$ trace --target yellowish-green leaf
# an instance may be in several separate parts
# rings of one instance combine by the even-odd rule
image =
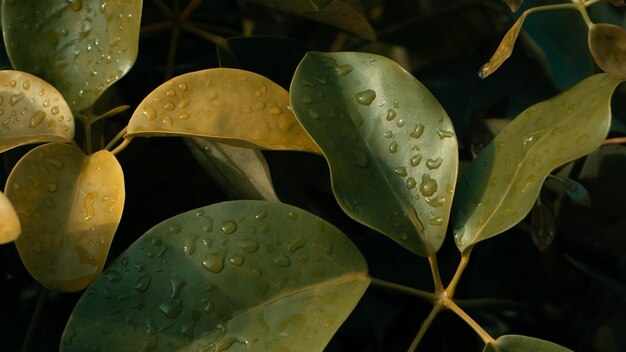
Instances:
[[[369,23],[361,5],[360,0],[260,0],[247,0],[251,2],[285,12],[311,19],[315,21],[327,24],[353,33],[371,41],[376,40],[376,33]]]
[[[588,42],[589,48],[596,63],[602,70],[614,76],[622,79],[626,79],[626,30],[616,25],[601,23],[591,25],[589,31]]]
[[[63,97],[58,90],[40,78],[24,72],[8,70],[0,71],[0,153],[21,145],[45,142],[69,142],[73,140],[75,130],[72,112]]]
[[[445,236],[456,179],[458,162],[457,142],[452,124],[444,110],[427,88],[392,60],[377,55],[351,52],[327,54],[312,52],[306,55],[296,71],[290,90],[292,107],[302,125],[321,148],[330,166],[333,191],[340,206],[352,218],[379,231],[418,255],[427,256],[437,252]]]
[[[512,12],[516,12],[522,4],[523,0],[503,0],[509,7]]]
[[[240,199],[253,199],[273,201],[279,200],[274,190],[272,183],[268,165],[260,151],[253,149],[230,146],[203,138],[193,137],[185,140],[193,155],[207,173],[211,175],[223,188],[225,192],[233,198]]]
[[[134,63],[137,54],[142,1],[138,0],[8,0],[2,2],[2,28],[9,58],[16,69],[29,72],[41,77],[61,91],[75,112],[91,107],[100,95],[110,86],[126,74]]]
[[[4,194],[0,191],[0,244],[7,243],[13,241],[18,237],[21,232],[21,228],[18,216],[10,202]]]
[[[522,14],[508,31],[503,38],[495,52],[486,64],[484,64],[479,70],[479,76],[483,79],[490,75],[494,72],[511,56],[515,43],[520,32],[524,21],[526,17],[526,14]]]
[[[265,77],[248,71],[226,68],[218,68],[199,71],[178,76],[161,85],[147,96],[136,109],[129,123],[127,138],[138,136],[187,136],[206,137],[237,146],[250,147],[252,146],[277,150],[295,150],[319,153],[319,149],[302,128],[289,109],[289,96],[286,90]]]
[[[488,343],[483,350],[483,352],[573,352],[572,350],[551,342],[531,337],[520,335],[503,335],[497,339],[495,343]]]
[[[621,81],[606,74],[598,74],[584,80],[569,90],[553,98],[530,107],[507,125],[481,153],[460,180],[453,207],[453,221],[456,244],[461,251],[483,240],[502,233],[522,220],[531,209],[548,174],[558,166],[587,154],[599,147],[607,136],[611,118],[610,102],[613,91]]]
[[[7,181],[6,194],[17,211],[22,227],[22,233],[16,242],[19,255],[31,275],[49,289],[64,291],[78,291],[89,285],[102,269],[108,253],[112,239],[121,218],[125,195],[123,172],[114,155],[107,151],[101,151],[88,156],[75,146],[57,143],[40,146],[30,151],[15,166]]]
[[[212,205],[175,216],[155,226],[122,253],[88,289],[76,306],[62,336],[61,351],[82,351],[97,347],[102,351],[201,351],[321,351],[354,308],[370,283],[365,260],[348,238],[332,225],[303,210],[277,202],[253,201],[234,201]]]

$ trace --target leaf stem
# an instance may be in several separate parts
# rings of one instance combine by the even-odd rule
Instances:
[[[222,47],[226,47],[226,41],[223,37],[207,31],[199,27],[191,22],[184,22],[180,24],[183,30],[196,35],[204,39],[209,41],[218,46]]]
[[[495,340],[475,321],[452,300],[448,298],[445,303],[447,308],[448,308],[454,312],[470,326],[475,330],[475,331],[481,338],[485,344],[491,343],[495,343]]]
[[[175,18],[174,12],[169,7],[163,0],[153,0],[153,2],[159,9],[164,16],[170,18],[168,19],[174,20]]]
[[[538,12],[553,10],[568,9],[572,9],[576,10],[579,6],[575,3],[563,3],[565,4],[561,4],[547,5],[534,7],[527,10],[523,12],[522,16],[527,15]]]
[[[124,149],[129,145],[132,138],[125,138],[120,145],[119,145],[114,149],[110,152],[114,155],[116,155]]]
[[[29,351],[31,345],[38,325],[41,318],[46,301],[48,296],[49,290],[43,286],[41,287],[38,299],[31,319],[25,336],[21,348],[21,352],[25,352]]]
[[[179,17],[181,21],[188,19],[193,12],[202,2],[202,0],[193,0],[184,8]]]
[[[428,256],[428,260],[430,265],[431,271],[433,277],[433,281],[435,290],[435,293],[439,293],[444,291],[444,287],[441,278],[438,266],[437,257],[436,259],[436,254],[433,254]]]
[[[590,27],[593,26],[593,23],[590,18],[587,11],[585,3],[579,2],[580,3],[576,3],[579,11],[584,20],[588,27],[588,28],[592,28]]]
[[[86,121],[85,123],[84,121],[85,137],[85,150],[87,155],[91,155],[93,151],[92,140],[92,135],[91,130],[92,122],[90,121]]]
[[[607,139],[604,141],[602,145],[621,144],[622,144],[626,143],[626,137],[616,137],[618,138],[613,138]]]
[[[415,337],[407,351],[408,352],[414,352],[417,347],[421,341],[426,332],[427,331],[438,314],[442,309],[444,305],[438,303],[433,306],[431,311],[428,316],[421,325],[420,329]]]
[[[433,293],[417,289],[394,283],[375,278],[370,276],[372,286],[376,286],[411,295],[421,298],[431,303],[435,302],[437,300],[437,296]]]
[[[165,20],[167,21],[163,21],[151,24],[145,25],[140,28],[140,33],[142,34],[146,33],[159,31],[168,29],[173,26],[172,25],[172,21],[170,20]]]
[[[128,127],[129,126],[126,126],[106,145],[104,149],[111,151],[111,150],[116,143],[122,138],[123,138],[127,131]]]
[[[459,264],[455,273],[446,290],[446,294],[450,299],[454,297],[455,292],[462,275],[466,268],[470,258],[474,246],[472,245],[466,249],[463,253]]]

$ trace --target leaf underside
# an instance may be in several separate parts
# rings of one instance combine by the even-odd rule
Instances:
[[[7,243],[13,241],[18,237],[21,232],[21,228],[18,216],[8,198],[0,191],[0,244]]]
[[[356,247],[335,227],[308,212],[282,203],[258,201],[232,201],[209,206],[178,215],[163,222],[151,229],[126,250],[88,289],[76,306],[64,332],[61,351],[82,351],[89,347],[121,351],[153,350],[157,351],[190,350],[241,351],[298,351],[305,345],[307,351],[322,351],[330,339],[355,306],[369,284],[366,263]]]
[[[601,23],[591,25],[588,40],[589,48],[596,63],[603,71],[614,76],[622,79],[626,79],[626,30],[616,25]]]
[[[330,166],[333,191],[342,209],[354,219],[384,234],[416,254],[427,256],[437,251],[441,245],[445,235],[458,166],[457,143],[452,125],[446,113],[431,93],[418,81],[396,63],[384,57],[365,53],[340,53],[328,54],[313,52],[306,55],[296,71],[290,90],[291,104],[298,119],[322,150]]]

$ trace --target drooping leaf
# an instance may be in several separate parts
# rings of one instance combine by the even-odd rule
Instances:
[[[503,335],[496,340],[496,344],[488,343],[482,352],[561,352],[572,352],[572,350],[551,342],[531,337],[519,335]]]
[[[532,208],[530,229],[531,233],[531,237],[536,247],[542,252],[543,252],[551,245],[554,240],[556,231],[556,226],[554,217],[550,208],[543,204],[537,204]]]
[[[61,351],[80,351],[95,347],[105,350],[128,351],[191,351],[204,350],[217,351],[236,350],[265,351],[322,351],[332,336],[354,308],[369,284],[366,263],[356,247],[334,226],[303,210],[277,202],[251,201],[234,201],[212,205],[175,216],[155,226],[122,253],[88,289],[76,306],[65,329],[61,345]]]
[[[27,153],[16,165],[9,176],[5,192],[17,211],[22,227],[22,233],[16,242],[19,255],[31,275],[49,289],[64,291],[77,291],[86,287],[101,271],[107,256],[113,236],[121,218],[125,195],[123,172],[117,160],[109,151],[100,151],[89,156],[73,145],[54,143],[40,146]]]
[[[4,194],[0,191],[0,244],[7,243],[13,241],[18,237],[21,232],[21,228],[18,216],[10,202]]]
[[[623,0],[603,0],[603,2],[613,4],[611,5],[618,6],[625,6],[625,1]]]
[[[364,38],[372,41],[376,39],[375,31],[369,23],[359,0],[259,0],[248,0],[248,1],[277,10],[297,15],[330,25],[353,33]]]
[[[19,71],[5,70],[0,72],[0,153],[21,145],[45,142],[71,142],[74,136],[75,127],[72,112],[61,94],[52,86],[38,77]]]
[[[479,76],[483,79],[495,72],[512,54],[513,48],[521,29],[526,16],[525,14],[522,14],[507,32],[503,38],[495,52],[489,60],[489,61],[481,66],[479,70]]]
[[[206,137],[233,145],[247,147],[254,146],[278,150],[295,150],[319,153],[319,149],[302,128],[289,109],[289,96],[287,91],[268,79],[252,72],[227,68],[216,68],[185,74],[172,79],[157,88],[144,99],[134,112],[129,123],[127,137],[161,135]]]
[[[516,12],[522,4],[523,0],[503,0],[509,7],[512,12]]]
[[[592,24],[589,30],[588,42],[589,48],[596,63],[602,70],[618,78],[626,79],[626,30],[616,25],[602,23]]]
[[[481,153],[461,179],[454,201],[453,222],[457,246],[462,251],[480,241],[498,235],[516,224],[527,215],[535,201],[545,178],[551,170],[565,163],[589,153],[601,145],[608,132],[611,117],[610,104],[612,93],[621,81],[606,74],[599,74],[588,78],[569,90],[553,98],[530,107],[505,127]]]
[[[571,200],[580,205],[586,207],[591,207],[591,199],[590,195],[584,186],[577,182],[569,178],[563,178],[563,186],[566,193]]]
[[[192,154],[204,169],[210,175],[223,187],[225,192],[234,198],[245,199],[253,199],[273,201],[278,201],[271,180],[269,169],[266,161],[259,150],[231,146],[201,138],[185,138],[186,143],[191,150]]]
[[[91,107],[101,94],[110,86],[126,74],[134,63],[137,54],[142,0],[118,0],[112,1],[90,0],[10,0],[2,2],[2,29],[10,60],[17,69],[29,72],[44,79],[61,91],[75,112]]]
[[[365,53],[339,53],[329,54],[313,52],[306,55],[295,74],[290,90],[291,104],[299,121],[320,147],[330,166],[333,192],[342,209],[354,219],[379,231],[418,255],[426,256],[437,251],[441,245],[445,235],[456,178],[458,161],[456,136],[448,116],[431,93],[418,81],[396,63],[384,57]]]

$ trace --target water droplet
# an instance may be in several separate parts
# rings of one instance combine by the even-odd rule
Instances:
[[[58,106],[55,106],[51,108],[51,112],[53,115],[57,115],[60,111]]]
[[[39,126],[44,119],[45,119],[46,115],[43,111],[36,111],[31,117],[29,121],[29,128],[35,128]]]
[[[386,138],[391,138],[393,136],[393,132],[389,130],[390,131],[385,131],[383,135]]]
[[[406,180],[406,184],[408,189],[412,189],[416,187],[417,183],[415,179],[413,177],[410,177]]]
[[[354,68],[349,64],[343,64],[336,67],[336,70],[339,75],[344,76],[348,74],[353,71]]]
[[[182,290],[186,285],[187,281],[183,279],[178,277],[175,277],[170,280],[171,286],[171,298],[175,299],[179,297]]]
[[[400,176],[405,177],[407,176],[407,172],[405,167],[398,167],[394,169],[394,173],[395,173]]]
[[[237,242],[239,247],[241,248],[248,253],[254,253],[258,251],[259,247],[259,245],[257,241],[250,239],[242,239]]]
[[[169,97],[173,97],[177,94],[176,93],[174,89],[169,89],[166,93],[167,96]]]
[[[185,112],[181,112],[179,115],[179,117],[180,119],[185,120],[189,119],[190,115],[189,113]]]
[[[453,137],[454,135],[454,133],[450,131],[439,129],[437,129],[437,134],[438,134],[440,139],[449,138]]]
[[[197,236],[192,236],[194,237],[190,237],[186,238],[184,246],[184,252],[189,256],[193,255],[197,248],[196,244]]]
[[[290,243],[287,247],[288,252],[293,253],[302,248],[306,245],[306,240],[303,238],[299,237],[290,242]]]
[[[207,216],[204,217],[203,231],[207,233],[208,233],[212,232],[213,226],[213,221],[211,217]]]
[[[410,159],[410,165],[414,167],[418,166],[420,163],[422,159],[422,155],[420,154],[418,154],[414,156]]]
[[[177,299],[172,299],[159,305],[159,310],[168,318],[173,319],[177,317],[182,311],[183,305],[182,306],[182,301]]]
[[[290,261],[289,258],[283,255],[280,255],[275,258],[274,259],[274,263],[278,266],[284,268],[288,267],[290,265]]]
[[[429,219],[429,224],[435,226],[441,226],[444,222],[444,218],[439,216],[437,217],[436,217]]]
[[[66,0],[68,6],[72,11],[76,12],[80,10],[82,6],[82,0]]]
[[[366,154],[362,150],[358,149],[357,148],[354,152],[354,161],[356,166],[363,168],[367,167],[368,163],[368,158]]]
[[[371,103],[376,97],[376,93],[374,90],[368,89],[360,92],[355,95],[357,102],[362,105],[369,106]]]
[[[463,246],[464,244],[465,227],[463,226],[460,227],[453,230],[454,236],[455,241],[460,245]]]
[[[228,220],[223,222],[221,229],[223,233],[229,235],[233,233],[237,230],[237,225],[234,221],[230,220]]]
[[[432,207],[440,207],[444,205],[446,201],[446,199],[445,197],[435,196],[437,197],[430,198],[426,198],[426,202]]]
[[[99,195],[98,192],[93,191],[88,193],[85,197],[83,201],[83,206],[85,209],[86,214],[82,221],[84,222],[92,219],[94,215],[95,211],[94,204],[95,200],[97,199]]]
[[[423,174],[422,177],[422,181],[420,185],[420,191],[424,196],[429,197],[433,195],[437,190],[438,186],[437,181],[431,178],[429,174]]]
[[[148,288],[150,284],[151,280],[151,277],[147,275],[143,275],[145,276],[141,276],[135,284],[133,288],[140,292],[145,292]]]
[[[267,212],[265,210],[261,210],[260,212],[255,215],[255,218],[260,221],[266,218],[267,216]]]
[[[426,164],[427,168],[431,170],[439,168],[442,164],[443,160],[441,157],[439,157],[435,159],[428,159],[426,162]]]
[[[393,109],[389,109],[386,116],[387,121],[391,121],[395,118],[397,114],[396,113]]]
[[[119,273],[114,270],[110,270],[103,274],[105,280],[106,278],[109,282],[116,283],[117,283],[121,281],[121,277]]]
[[[389,146],[388,148],[390,153],[396,153],[398,150],[398,145],[396,141],[394,140]]]
[[[216,253],[208,253],[203,256],[202,264],[204,268],[211,272],[215,273],[219,273],[223,270],[224,262],[224,256],[220,254]]]
[[[168,111],[173,111],[175,109],[175,105],[171,102],[168,102],[164,104],[164,109]]]
[[[180,83],[178,86],[179,89],[184,92],[185,91],[186,91],[188,87],[186,83]]]
[[[284,112],[283,111],[280,107],[276,106],[272,106],[272,107],[268,109],[268,113],[275,116],[280,115]]]
[[[423,134],[425,127],[422,123],[417,123],[414,129],[409,135],[414,138],[419,138]]]
[[[24,81],[22,86],[24,90],[28,90],[30,88],[30,84],[29,80],[26,80]]]
[[[176,234],[181,232],[182,228],[181,226],[177,224],[174,224],[169,226],[169,231],[172,233]]]
[[[47,183],[46,188],[49,191],[47,192],[54,193],[57,189],[57,183],[53,183],[53,182],[51,183]]]
[[[245,259],[241,256],[234,256],[230,258],[229,257],[229,262],[232,264],[236,266],[239,266],[243,264],[244,260]]]
[[[151,121],[155,120],[156,116],[156,110],[151,106],[146,104],[146,105],[143,106],[143,111],[142,113],[145,118]]]
[[[165,126],[169,127],[173,126],[173,120],[170,115],[166,115],[162,117],[162,122]]]
[[[311,104],[313,101],[312,97],[308,95],[303,95],[301,99],[304,104]]]
[[[404,126],[406,122],[403,118],[399,118],[401,119],[398,119],[397,124],[396,122],[397,127],[404,127]]]
[[[319,119],[319,115],[316,111],[312,109],[308,109],[308,113],[311,118],[315,120],[317,120]]]
[[[183,99],[179,101],[178,106],[180,108],[185,108],[189,105],[190,101],[189,99]]]

